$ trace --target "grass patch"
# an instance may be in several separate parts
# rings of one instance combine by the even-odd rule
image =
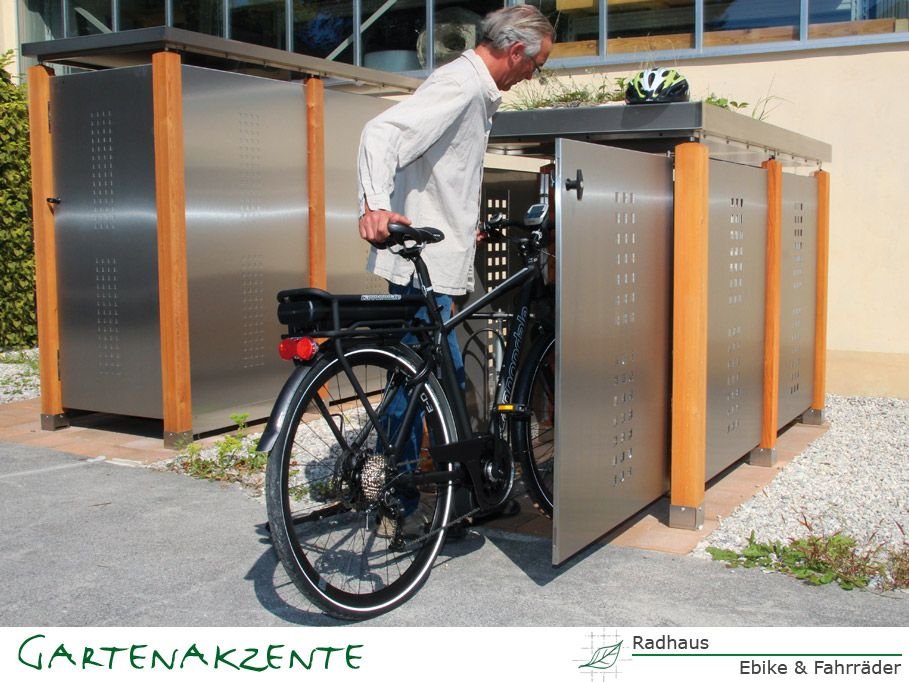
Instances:
[[[22,365],[25,370],[37,375],[39,368],[39,361],[37,349],[32,350],[13,350],[0,353],[0,363],[18,365]]]
[[[627,83],[633,76],[610,78],[604,75],[579,83],[570,75],[561,75],[557,72],[544,70],[542,77],[524,81],[513,88],[509,100],[501,106],[503,111],[514,111],[553,108],[597,106],[614,102],[624,102]],[[755,104],[752,109],[751,116],[759,120],[765,120],[774,109],[784,100],[769,93]],[[737,101],[711,92],[703,101],[714,106],[734,111],[746,109],[753,106],[749,102]]]
[[[619,77],[614,82],[604,75],[597,81],[578,83],[570,75],[558,78],[554,72],[545,71],[542,78],[525,81],[514,88],[514,93],[509,102],[503,105],[502,109],[515,111],[544,108],[557,108],[587,106],[596,106],[607,103],[624,101],[624,92],[627,78]]]
[[[184,447],[174,461],[171,468],[197,478],[228,482],[239,481],[248,483],[248,479],[264,472],[267,460],[267,453],[257,452],[258,438],[246,435],[248,414],[231,414],[231,419],[237,426],[237,432],[221,437],[214,445],[204,449],[199,443],[193,442]]]
[[[787,542],[757,542],[753,530],[747,545],[741,552],[709,546],[706,550],[714,560],[723,561],[730,567],[760,568],[780,572],[815,585],[835,583],[845,590],[872,586],[880,590],[909,589],[909,541],[898,550],[886,550],[879,546],[860,546],[854,538],[842,533],[826,535],[812,534],[805,538],[792,539]]]

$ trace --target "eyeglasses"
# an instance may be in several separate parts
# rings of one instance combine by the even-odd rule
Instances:
[[[533,69],[533,75],[540,79],[542,81],[546,80],[543,70],[543,64],[537,63],[535,59],[526,54],[526,51],[521,54],[524,58],[531,62]]]

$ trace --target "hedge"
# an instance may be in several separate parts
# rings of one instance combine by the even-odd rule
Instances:
[[[15,83],[4,68],[14,60],[12,50],[0,55],[0,350],[35,347],[37,340],[35,289],[35,271],[31,214],[31,177],[26,86]]]

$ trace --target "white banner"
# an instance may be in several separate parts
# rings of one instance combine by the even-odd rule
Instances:
[[[597,682],[688,679],[701,681],[760,680],[908,680],[906,655],[909,632],[906,628],[849,629],[825,628],[382,628],[361,627],[311,628],[33,628],[0,628],[0,680],[45,680],[234,679],[255,673],[256,679],[375,680],[394,682],[453,680],[544,682]]]

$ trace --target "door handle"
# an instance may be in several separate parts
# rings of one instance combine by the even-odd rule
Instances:
[[[566,191],[571,191],[576,190],[578,200],[582,199],[584,187],[584,183],[582,169],[577,169],[575,179],[567,178],[565,182]]]

